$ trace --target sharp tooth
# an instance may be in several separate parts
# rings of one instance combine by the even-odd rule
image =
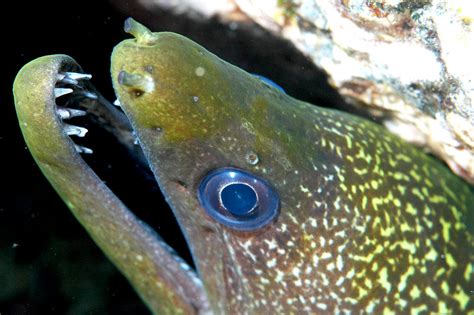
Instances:
[[[62,81],[62,82],[66,84],[77,85],[79,84],[77,80],[67,77],[66,77],[60,81]]]
[[[67,77],[74,80],[89,80],[93,77],[92,76],[91,74],[80,73],[74,72],[63,72],[62,74]]]
[[[94,100],[98,98],[97,94],[87,91],[82,92],[83,95],[88,98],[93,99],[94,99]]]
[[[63,108],[59,108],[58,107],[57,112],[61,119],[68,119],[79,116],[83,116],[86,115],[86,111],[79,110],[75,109]]]
[[[75,143],[75,146],[76,152],[81,153],[88,154],[92,154],[93,152],[93,150],[83,146],[77,145]]]
[[[54,88],[54,92],[55,98],[58,98],[62,96],[73,92],[73,90],[69,88]]]
[[[113,105],[120,107],[121,107],[121,103],[120,103],[119,99],[116,99],[113,103]]]
[[[72,135],[80,137],[84,137],[88,131],[86,128],[81,127],[72,125],[64,124],[64,131],[65,131],[67,135]]]

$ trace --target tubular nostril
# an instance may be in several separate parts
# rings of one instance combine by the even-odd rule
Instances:
[[[122,85],[132,89],[134,91],[148,92],[152,92],[155,87],[154,80],[151,76],[131,73],[122,70],[118,75],[118,83]]]
[[[146,27],[133,19],[134,18],[128,18],[125,20],[124,27],[124,31],[132,35],[136,38],[138,44],[146,45],[151,46],[155,44],[157,40],[156,36]]]

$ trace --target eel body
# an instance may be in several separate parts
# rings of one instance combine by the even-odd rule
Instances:
[[[129,18],[125,29],[136,38],[123,41],[113,51],[111,68],[113,85],[121,105],[138,137],[141,148],[188,241],[197,270],[195,275],[183,261],[157,251],[167,249],[147,227],[122,208],[115,214],[113,205],[120,203],[108,190],[91,192],[95,199],[67,191],[68,181],[76,181],[76,188],[96,181],[85,167],[75,168],[80,159],[69,144],[67,157],[52,158],[49,135],[35,138],[31,114],[25,111],[37,93],[50,94],[51,86],[24,93],[32,78],[42,81],[25,67],[15,84],[15,100],[26,141],[42,170],[98,244],[130,280],[143,299],[155,313],[273,314],[330,313],[354,313],[395,314],[442,313],[463,314],[474,312],[472,267],[473,261],[473,217],[474,193],[470,186],[452,174],[439,162],[410,146],[372,122],[347,114],[298,101],[260,79],[220,59],[189,39],[174,33],[154,33]],[[54,150],[58,156],[67,145],[56,138]],[[53,120],[51,113],[41,112],[42,124]],[[72,164],[57,171],[51,170],[65,160]],[[117,239],[112,247],[109,243],[115,234]],[[107,200],[105,209],[96,204]]]

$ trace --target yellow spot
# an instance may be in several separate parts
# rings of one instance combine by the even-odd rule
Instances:
[[[442,276],[446,271],[445,269],[437,269],[439,270],[435,273],[435,277],[434,278],[436,279]]]
[[[364,195],[362,199],[362,209],[366,209],[367,204],[367,200],[368,200],[367,196]]]
[[[421,305],[417,307],[413,307],[411,310],[411,314],[416,315],[414,314],[419,314],[427,310],[427,306],[425,305]]]
[[[383,311],[383,314],[386,315],[392,315],[396,314],[395,312],[387,307],[385,307]]]
[[[461,310],[464,310],[466,307],[469,301],[469,297],[464,291],[460,285],[457,285],[457,291],[453,296],[459,303]]]
[[[378,281],[387,292],[388,294],[391,290],[391,284],[389,280],[388,279],[388,275],[387,268],[385,267],[380,271]]]
[[[372,205],[375,210],[378,210],[378,206],[381,205],[383,205],[383,198],[381,198],[373,197],[372,200]]]
[[[471,276],[472,278],[472,264],[470,263],[468,263],[465,270],[464,275],[464,279],[468,282],[470,282]]]
[[[445,281],[443,281],[441,285],[441,288],[444,294],[447,295],[449,294],[449,286],[447,282]]]
[[[398,208],[402,207],[401,206],[401,203],[399,199],[397,198],[396,197],[393,201],[394,205]]]
[[[413,299],[417,299],[419,298],[421,293],[417,286],[415,284],[412,289],[410,291],[410,295]]]
[[[438,301],[438,309],[437,313],[440,314],[448,314],[449,312],[449,311],[447,307],[445,302],[440,301],[439,303]]]
[[[445,241],[448,242],[450,241],[450,233],[449,231],[451,227],[451,223],[447,221],[446,221],[442,218],[440,218],[440,222],[442,226],[442,234]]]
[[[411,161],[410,157],[406,156],[408,155],[401,154],[397,154],[396,157],[399,160],[401,160],[405,162],[410,163]]]
[[[371,183],[371,185],[373,189],[377,189],[378,187],[378,182],[376,180],[372,180]]]
[[[407,205],[406,209],[407,213],[414,215],[414,216],[418,214],[417,213],[416,207],[415,209],[411,203],[407,203]]]
[[[367,306],[365,310],[368,314],[372,314],[374,309],[376,305],[377,304],[373,301],[370,301],[370,302]]]
[[[427,295],[428,296],[434,299],[437,299],[437,295],[436,294],[432,289],[431,287],[427,287],[425,290],[425,292]]]
[[[397,180],[399,181],[400,180],[404,179],[405,181],[409,181],[409,180],[408,176],[400,172],[395,172],[397,173],[394,173],[393,177]]]
[[[416,171],[412,169],[409,173],[418,183],[422,178]]]
[[[361,169],[355,168],[353,169],[355,173],[359,175],[363,175],[368,173],[368,169],[366,168]]]
[[[365,296],[367,296],[368,292],[368,291],[359,286],[358,289],[359,294],[357,298],[360,299],[364,297]]]
[[[368,289],[372,289],[372,283],[369,278],[366,278],[364,281],[364,283]]]
[[[403,241],[401,242],[400,243],[400,247],[403,249],[408,251],[412,254],[414,254],[416,251],[416,246],[412,243],[407,242]]]
[[[347,190],[348,190],[346,185],[343,183],[340,184],[341,189],[345,192],[347,192]]]
[[[439,195],[434,195],[430,196],[430,201],[433,203],[447,203],[447,199],[443,196]]]
[[[409,224],[408,224],[405,222],[403,222],[400,226],[400,230],[403,232],[412,231],[412,229]]]
[[[416,196],[421,200],[424,200],[425,199],[424,196],[423,196],[418,188],[413,188],[412,191],[412,193]]]
[[[399,190],[402,195],[405,195],[406,190],[406,186],[402,185],[397,185],[398,190]]]
[[[415,270],[416,269],[412,266],[409,266],[408,270],[401,276],[400,282],[398,286],[398,290],[401,292],[405,289],[407,284],[407,280],[410,276],[414,274]]]
[[[434,261],[438,256],[437,252],[432,248],[431,248],[429,252],[425,255],[425,259],[427,260]]]
[[[302,185],[300,185],[300,188],[303,193],[308,193],[309,191],[310,190],[306,187]]]
[[[375,272],[377,269],[378,271],[378,263],[376,262],[374,263],[373,264],[371,270]]]

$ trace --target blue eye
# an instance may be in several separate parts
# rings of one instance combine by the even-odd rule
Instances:
[[[258,200],[257,195],[253,188],[247,184],[239,183],[231,183],[230,185],[224,186],[220,192],[220,201],[223,207],[231,213],[236,216],[245,216],[251,214],[256,208],[258,204]]]
[[[203,178],[199,186],[198,195],[201,205],[210,216],[226,226],[237,230],[250,231],[258,229],[273,221],[279,212],[279,198],[277,194],[266,181],[248,172],[235,168],[228,167],[213,171]]]

